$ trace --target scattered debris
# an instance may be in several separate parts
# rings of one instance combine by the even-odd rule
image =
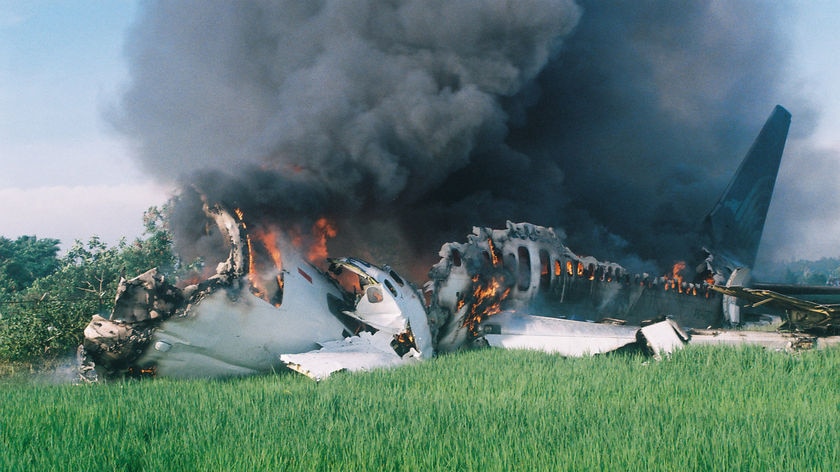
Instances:
[[[379,331],[375,333],[363,332],[357,336],[349,337],[343,340],[323,343],[320,350],[298,354],[283,354],[279,357],[290,369],[303,374],[315,380],[321,380],[336,372],[343,371],[365,371],[374,368],[392,367],[402,365],[419,360],[421,356],[413,347],[405,354],[400,356],[392,346],[393,337],[385,332]]]

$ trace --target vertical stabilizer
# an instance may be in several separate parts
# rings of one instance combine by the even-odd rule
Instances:
[[[736,267],[753,267],[763,230],[791,120],[791,115],[786,109],[777,105],[761,130],[724,193],[705,219],[704,228],[714,253],[722,256]]]

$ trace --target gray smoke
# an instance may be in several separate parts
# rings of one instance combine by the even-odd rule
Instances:
[[[212,200],[239,208],[262,224],[304,224],[325,215],[338,223],[340,252],[389,261],[397,254],[434,255],[444,240],[461,240],[473,225],[503,226],[506,219],[565,228],[572,249],[623,262],[638,260],[669,265],[690,249],[690,233],[715,200],[774,104],[780,63],[786,58],[778,35],[780,8],[759,2],[574,2],[570,0],[494,1],[248,1],[151,2],[144,4],[127,43],[131,80],[119,109],[118,126],[137,141],[142,166],[156,176],[199,188]]]
[[[574,36],[568,40],[562,53],[539,77],[542,97],[528,115],[528,121],[508,141],[534,158],[553,161],[565,172],[564,193],[571,200],[560,218],[572,240],[572,247],[592,246],[595,240],[601,243],[597,249],[608,252],[615,240],[624,241],[639,257],[666,265],[689,256],[698,223],[720,194],[778,98],[786,54],[781,34],[783,8],[762,2],[657,2],[582,2],[585,12]]]

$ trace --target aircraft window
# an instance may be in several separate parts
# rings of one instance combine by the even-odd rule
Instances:
[[[394,271],[390,269],[389,274],[395,281],[396,281],[398,285],[403,286],[404,286],[404,282],[400,276]]]
[[[370,303],[377,303],[382,302],[384,298],[380,288],[376,286],[371,286],[366,289],[366,294],[367,298]]]
[[[387,287],[394,297],[398,297],[398,293],[394,286],[392,285],[388,279],[385,279],[384,282],[385,286]]]
[[[452,250],[451,251],[451,258],[453,266],[458,267],[462,266],[461,265],[461,255],[459,251],[454,249]]]
[[[485,334],[501,334],[501,326],[496,324],[491,324],[487,323],[482,325],[482,333]]]
[[[509,253],[505,255],[504,260],[504,266],[509,267],[507,268],[512,268],[516,267],[516,257],[513,253]]]
[[[518,268],[518,280],[519,284],[518,287],[520,291],[526,291],[530,288],[531,278],[531,268],[530,255],[528,249],[523,246],[518,247],[518,257],[519,261]]]
[[[543,249],[539,251],[540,265],[540,285],[541,289],[546,289],[550,287],[551,278],[550,261],[549,256],[547,251]]]

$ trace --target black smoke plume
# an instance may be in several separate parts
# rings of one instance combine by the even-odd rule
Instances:
[[[785,51],[777,34],[781,11],[767,2],[573,2],[569,0],[495,1],[325,1],[209,1],[144,3],[127,42],[131,80],[121,102],[118,126],[136,141],[142,167],[162,179],[177,180],[263,224],[305,226],[323,215],[335,221],[339,231],[330,252],[357,255],[407,268],[431,261],[442,241],[463,239],[473,225],[501,227],[507,219],[564,228],[571,249],[628,264],[669,266],[692,248],[691,233],[718,196],[772,107]],[[192,236],[182,231],[180,240],[189,246]]]

